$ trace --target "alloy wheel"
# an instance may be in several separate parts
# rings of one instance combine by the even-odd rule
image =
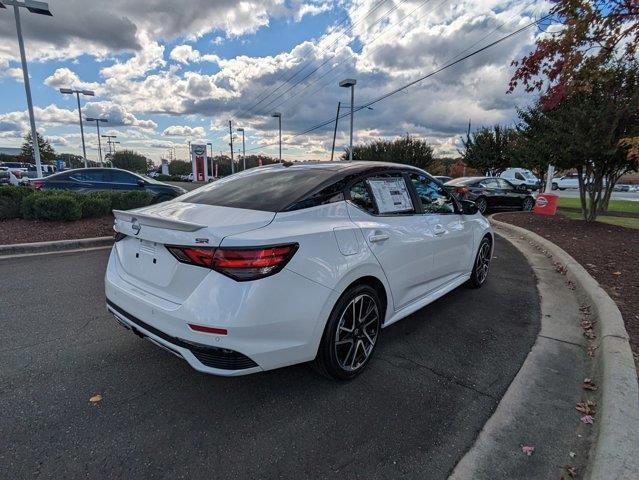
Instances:
[[[378,337],[380,324],[380,317],[377,304],[369,294],[363,294],[357,296],[350,301],[344,309],[338,322],[334,345],[336,358],[340,367],[346,371],[352,372],[359,369],[365,364],[372,352]]]
[[[487,207],[487,203],[485,199],[483,198],[481,198],[476,201],[476,205],[480,213],[484,214],[486,211]]]
[[[478,284],[483,284],[487,277],[490,265],[490,242],[484,241],[481,245],[477,256],[475,268],[476,274],[476,279]]]
[[[534,205],[534,201],[532,198],[528,197],[527,196],[524,200],[523,205],[522,207],[523,211],[528,211],[532,210]]]

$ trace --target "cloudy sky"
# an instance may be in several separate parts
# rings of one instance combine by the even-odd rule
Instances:
[[[30,14],[23,9],[22,19],[38,130],[51,140],[58,152],[82,153],[75,97],[58,93],[61,86],[93,89],[97,96],[82,98],[84,115],[109,118],[104,133],[117,135],[122,147],[135,149],[158,161],[174,145],[179,157],[186,158],[188,140],[212,142],[216,151],[228,152],[228,121],[246,129],[247,152],[277,155],[277,120],[269,115],[276,110],[283,114],[283,156],[288,159],[327,159],[330,155],[333,124],[304,135],[299,133],[334,117],[338,100],[347,107],[350,101],[348,90],[337,86],[342,78],[357,78],[355,106],[361,105],[535,20],[548,11],[547,1],[351,0],[190,0],[186,2],[171,0],[88,2],[81,0],[49,0],[54,17]],[[474,126],[514,122],[515,108],[531,101],[522,91],[506,95],[507,84],[512,72],[511,61],[531,51],[539,29],[531,28],[509,40],[355,115],[355,142],[410,133],[427,138],[441,155],[454,153],[470,119]],[[19,146],[29,123],[12,11],[0,9],[0,147]],[[96,127],[85,125],[88,158],[97,158]],[[348,117],[339,123],[337,149],[341,151],[348,143]]]

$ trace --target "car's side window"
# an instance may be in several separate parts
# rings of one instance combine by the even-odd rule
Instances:
[[[523,180],[521,181],[525,180],[524,176],[521,173],[517,172],[515,174],[515,178],[518,180]]]
[[[126,172],[119,171],[115,170],[110,171],[111,177],[111,181],[115,183],[134,185],[137,184],[138,178],[135,176]]]
[[[506,190],[513,190],[514,188],[512,184],[506,180],[502,179],[496,179],[499,185],[499,188]]]
[[[451,196],[446,192],[444,188],[432,179],[424,175],[414,173],[410,173],[410,179],[417,193],[422,205],[422,209],[424,213],[434,213],[447,214],[456,213],[455,204]]]
[[[88,169],[76,172],[75,172],[68,178],[72,179],[85,182],[105,182],[104,170],[96,170]]]
[[[360,208],[372,214],[376,214],[377,213],[372,197],[366,184],[366,181],[363,180],[353,185],[350,189],[350,201]]]

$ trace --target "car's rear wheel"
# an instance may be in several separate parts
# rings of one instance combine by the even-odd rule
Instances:
[[[531,197],[526,197],[522,203],[522,210],[525,211],[530,211],[533,209],[535,202],[533,198]]]
[[[486,281],[490,267],[491,257],[491,242],[488,237],[484,237],[479,246],[474,265],[468,284],[474,288],[480,288]]]
[[[487,202],[486,198],[482,197],[480,197],[475,200],[475,203],[479,211],[483,216],[487,210]]]
[[[382,319],[382,304],[375,289],[367,285],[357,285],[344,293],[337,302],[328,320],[313,366],[320,373],[332,379],[349,380],[361,373],[368,363],[376,346],[380,331]]]
[[[551,186],[552,191],[553,190],[557,190],[559,187],[557,183],[555,182],[553,182]]]

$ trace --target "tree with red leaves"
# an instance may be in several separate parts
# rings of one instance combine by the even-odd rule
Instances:
[[[628,63],[634,61],[639,45],[639,0],[550,0],[554,4],[550,11],[557,24],[550,26],[536,43],[536,50],[513,64],[517,68],[509,84],[510,93],[521,83],[528,92],[539,91],[545,88],[541,98],[542,108],[551,109],[571,93],[587,89],[597,77],[604,67],[608,67],[613,63]]]

